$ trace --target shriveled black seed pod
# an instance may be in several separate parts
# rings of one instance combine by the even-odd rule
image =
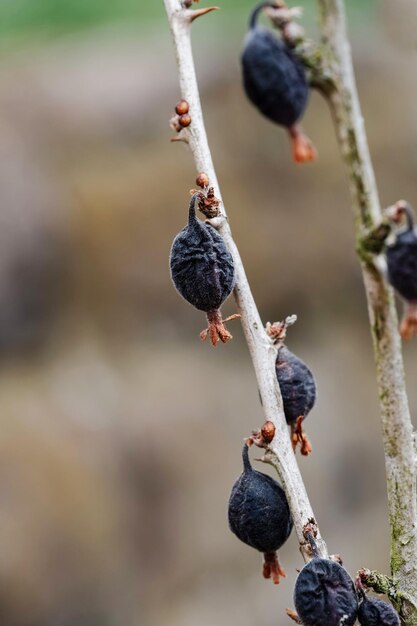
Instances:
[[[249,23],[249,30],[244,43],[244,47],[241,59],[242,64],[244,89],[251,102],[257,107],[260,112],[272,121],[288,129],[293,143],[294,155],[294,160],[298,162],[312,160],[316,154],[310,142],[302,133],[297,124],[305,109],[308,100],[309,90],[304,68],[286,44],[267,29],[257,25],[257,19],[260,13],[264,8],[277,6],[272,2],[262,2],[256,6],[251,15]]]
[[[295,355],[283,344],[279,349],[276,361],[276,372],[283,400],[284,411],[287,423],[291,425],[292,435],[292,439],[294,447],[300,442],[302,454],[308,454],[311,450],[308,440],[302,428],[302,423],[315,404],[316,396],[316,387],[315,380],[312,373],[305,363]]]
[[[278,562],[276,552],[287,540],[292,530],[293,524],[287,500],[284,491],[276,481],[267,475],[253,469],[249,459],[248,448],[245,444],[242,455],[243,459],[244,471],[233,486],[229,501],[228,514],[229,526],[231,530],[241,541],[263,553],[265,562],[263,573],[265,578],[272,578],[275,584],[279,583],[279,577],[285,575]]]
[[[234,266],[233,259],[222,238],[213,227],[197,219],[195,209],[195,204],[201,193],[196,193],[192,196],[189,208],[189,223],[176,237],[173,243],[170,256],[170,266],[172,279],[177,290],[188,302],[198,309],[206,312],[210,327],[200,335],[204,340],[209,333],[214,346],[219,339],[224,342],[232,338],[224,325],[219,308],[230,294],[234,286]]]
[[[368,598],[366,596],[359,606],[358,615],[358,619],[361,625],[362,626],[400,626],[400,619],[398,614],[391,605],[381,600],[374,598]]]
[[[404,339],[408,339],[412,336],[413,332],[417,332],[417,233],[414,227],[414,221],[411,207],[407,206],[402,209],[406,212],[407,220],[407,225],[406,229],[401,231],[396,234],[395,242],[387,247],[386,254],[388,270],[388,277],[391,284],[406,302],[403,320],[401,326],[401,333]]]
[[[294,603],[299,617],[305,626],[354,626],[357,617],[358,604],[353,581],[346,570],[336,562],[332,560],[314,557],[301,571],[297,579],[294,592]]]

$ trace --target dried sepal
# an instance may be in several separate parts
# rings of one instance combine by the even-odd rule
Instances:
[[[187,101],[183,99],[177,103],[175,109],[176,112],[178,116],[186,114],[189,112],[189,105]]]
[[[312,447],[308,437],[303,428],[302,424],[305,418],[305,415],[301,415],[296,419],[295,423],[291,424],[291,440],[294,452],[299,444],[300,446],[300,453],[304,456],[308,456],[312,451]]]
[[[265,329],[267,334],[272,340],[274,344],[282,343],[286,337],[287,329],[294,324],[297,320],[297,315],[293,314],[293,315],[288,316],[282,321],[271,323],[267,321]]]
[[[171,129],[178,133],[179,132],[183,129],[179,123],[179,116],[176,114],[170,118],[169,122]]]
[[[213,347],[216,347],[219,340],[223,343],[230,341],[233,337],[226,327],[224,322],[232,321],[241,317],[241,314],[234,314],[223,319],[219,310],[207,312],[208,327],[199,333],[202,341],[206,340],[209,335],[210,341]]]
[[[212,219],[218,217],[220,212],[220,200],[215,196],[213,187],[209,187],[202,192],[199,192],[198,207],[199,211],[205,215],[208,219]],[[199,176],[206,176],[204,173]]]
[[[296,623],[298,624],[302,624],[302,622],[299,617],[297,613],[294,610],[287,608],[286,611],[287,616],[291,619]]]

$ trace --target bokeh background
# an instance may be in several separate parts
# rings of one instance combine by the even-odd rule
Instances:
[[[226,514],[229,491],[240,470],[242,438],[263,422],[254,375],[238,322],[233,325],[234,342],[214,350],[197,338],[206,320],[175,293],[167,270],[170,242],[186,221],[187,203],[196,174],[186,146],[170,143],[169,117],[179,96],[173,50],[161,0],[1,0],[0,13],[0,621],[9,626],[205,626],[227,624],[274,626],[288,622],[283,609],[291,605],[296,569],[303,565],[293,536],[280,552],[288,577],[278,588],[261,578],[261,556],[241,543],[228,531]],[[260,117],[243,96],[240,84],[239,53],[251,1],[219,0],[222,10],[194,23],[193,38],[205,117],[213,154],[234,233],[263,319],[274,321],[296,311],[300,319],[290,333],[288,345],[308,363],[317,377],[319,399],[306,424],[315,452],[299,464],[330,552],[340,552],[352,575],[361,565],[388,571],[389,540],[383,460],[373,362],[364,295],[355,254],[347,185],[326,104],[314,93],[303,124],[318,148],[320,160],[304,167],[292,165],[286,133]],[[383,205],[404,197],[417,204],[416,19],[414,0],[347,0],[359,89]],[[404,347],[412,413],[416,414],[416,342]],[[306,27],[314,35],[314,2],[304,1]],[[231,299],[223,312],[235,312]]]

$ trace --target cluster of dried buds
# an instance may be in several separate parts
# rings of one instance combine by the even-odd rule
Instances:
[[[171,118],[170,123],[171,128],[177,132],[179,132],[184,128],[190,126],[192,120],[189,114],[189,105],[186,100],[182,100],[177,103],[175,110],[175,115]]]

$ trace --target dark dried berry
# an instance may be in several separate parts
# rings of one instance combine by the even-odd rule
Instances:
[[[199,191],[192,196],[189,208],[189,221],[187,226],[178,234],[173,243],[170,256],[170,266],[172,279],[176,288],[183,297],[196,308],[206,312],[209,324],[208,329],[201,334],[203,340],[210,334],[212,344],[216,345],[218,339],[225,342],[232,338],[224,325],[219,308],[233,290],[235,276],[233,259],[222,238],[213,227],[197,219],[195,209],[195,205],[200,195]]]
[[[240,540],[264,554],[264,565],[263,574],[265,578],[272,578],[275,584],[279,583],[280,576],[285,576],[285,572],[280,568],[276,552],[287,540],[291,532],[293,524],[287,500],[284,492],[280,485],[272,478],[253,469],[249,459],[248,448],[245,444],[243,451],[243,459],[244,471],[233,486],[229,502],[228,514],[229,526],[231,530]]]
[[[304,112],[309,96],[309,88],[303,66],[287,45],[270,31],[257,25],[257,19],[261,9],[277,6],[272,2],[261,2],[252,12],[249,24],[249,30],[244,43],[244,48],[241,59],[242,63],[244,88],[248,97],[261,113],[274,122],[288,129],[293,146],[293,154],[295,162],[302,162],[314,159],[315,151],[309,139],[305,136],[297,125],[299,120]]]
[[[298,442],[300,445],[302,454],[307,455],[311,451],[311,447],[302,427],[302,423],[315,404],[316,396],[316,384],[312,373],[302,360],[295,355],[283,344],[279,349],[276,361],[276,372],[281,391],[283,401],[284,411],[287,423],[291,426],[291,433],[294,450]]]
[[[358,617],[361,626],[400,626],[400,619],[398,614],[391,605],[381,600],[374,598],[365,598],[359,606]]]
[[[414,227],[414,221],[412,211],[407,204],[403,209],[407,217],[407,225],[405,229],[396,234],[395,242],[387,247],[386,253],[389,281],[405,301],[405,307],[403,319],[401,325],[401,334],[404,339],[409,339],[417,329],[417,233]]]
[[[298,615],[305,626],[354,626],[357,617],[358,604],[353,581],[346,570],[336,562],[329,559],[314,557],[301,571],[297,579],[294,592],[294,602]]]

